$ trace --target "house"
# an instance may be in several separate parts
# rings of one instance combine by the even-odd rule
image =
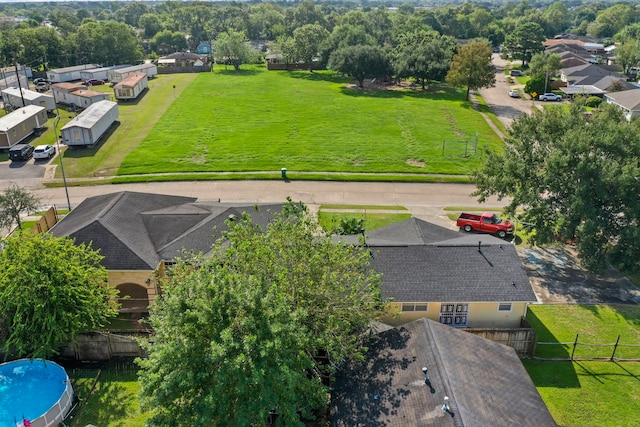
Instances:
[[[146,73],[148,78],[152,78],[154,76],[158,74],[157,66],[152,63],[145,63],[143,64],[110,70],[108,73],[108,80],[115,83],[119,82],[127,76],[131,74],[141,72]]]
[[[31,135],[39,131],[47,122],[48,118],[46,108],[36,105],[27,105],[27,106],[19,108],[8,114],[0,118],[0,149],[8,149],[22,141]]]
[[[207,59],[206,55],[201,55],[193,53],[187,52],[176,52],[163,57],[158,59],[158,65],[172,66],[177,67],[201,67],[207,63]]]
[[[99,249],[104,258],[102,262],[108,271],[108,279],[111,286],[119,290],[123,312],[144,313],[154,301],[159,292],[151,278],[156,269],[164,270],[165,265],[181,254],[183,249],[205,253],[209,252],[215,240],[221,236],[221,231],[228,229],[225,220],[241,216],[245,212],[249,212],[255,224],[265,226],[271,220],[273,212],[280,212],[283,205],[260,205],[258,210],[254,204],[229,205],[217,202],[198,202],[196,198],[133,192],[119,192],[86,199],[50,230],[54,236],[69,236],[79,243],[92,243],[93,249]]]
[[[114,93],[117,100],[129,100],[136,99],[148,86],[148,78],[146,73],[133,73],[124,78],[123,80],[113,86]]]
[[[92,79],[107,81],[108,79],[108,72],[115,69],[119,69],[129,67],[131,66],[128,64],[122,64],[124,65],[119,65],[107,67],[96,68],[94,69],[84,70],[80,72],[80,80],[85,81]]]
[[[626,76],[619,73],[607,70],[595,64],[585,64],[567,68],[563,68],[561,74],[561,80],[569,86],[573,85],[586,87],[593,86],[602,91],[607,91],[612,84],[618,82],[622,82],[627,89],[633,87],[626,80]]]
[[[366,244],[372,252],[371,268],[382,275],[382,300],[391,299],[394,315],[382,320],[395,326],[423,317],[456,327],[475,328],[518,328],[526,314],[528,304],[535,303],[537,299],[514,245],[491,235],[463,233],[448,229],[415,218],[411,218],[367,233]]]
[[[368,350],[363,361],[339,367],[331,396],[331,426],[336,427],[369,426],[402,427],[410,426],[463,427],[494,426],[501,427],[553,427],[557,425],[519,359],[510,347],[425,319],[421,319],[380,333],[367,343]]]
[[[10,105],[17,108],[23,106],[23,99],[25,105],[38,105],[44,107],[49,112],[56,109],[56,104],[53,96],[25,89],[21,89],[11,87],[2,90],[1,92],[3,101],[5,105]]]
[[[79,80],[81,79],[80,72],[87,70],[99,68],[99,65],[93,64],[84,64],[80,65],[56,69],[47,71],[47,78],[50,82],[55,83],[67,82]]]
[[[116,102],[106,100],[102,100],[91,105],[61,128],[61,137],[63,142],[68,146],[92,146],[97,143],[104,134],[118,118],[118,108]]]
[[[640,116],[640,88],[635,89],[609,93],[603,96],[606,103],[616,106],[622,110],[628,122],[635,117]]]

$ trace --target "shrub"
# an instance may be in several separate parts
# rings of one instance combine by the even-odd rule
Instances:
[[[596,96],[591,96],[586,100],[585,105],[588,107],[595,108],[599,107],[602,102],[602,99]]]

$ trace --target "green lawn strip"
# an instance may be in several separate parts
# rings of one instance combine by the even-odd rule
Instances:
[[[479,102],[478,106],[478,110],[486,115],[491,121],[504,135],[508,136],[509,132],[505,126],[498,118],[493,111],[486,103],[483,97],[478,93],[476,93],[475,96]]]
[[[566,342],[573,343],[577,334],[579,343],[598,344],[614,344],[619,334],[621,344],[640,344],[640,306],[624,305],[531,305],[528,311],[527,319],[536,332],[538,342]],[[536,357],[569,357],[574,346],[570,345],[537,345],[535,353]],[[596,346],[578,345],[575,351],[575,357],[610,357],[614,346]],[[640,347],[629,347],[619,346],[616,352],[616,358],[640,358]]]
[[[106,184],[114,184],[148,182],[191,181],[232,180],[282,180],[279,170],[277,173],[234,173],[230,174],[224,173],[195,173],[148,175],[131,175],[118,177],[72,180],[67,181],[68,186],[76,186]],[[449,175],[438,176],[434,175],[401,175],[353,174],[321,174],[306,173],[304,174],[288,174],[288,180],[312,181],[369,182],[410,182],[433,183],[471,183],[470,178],[462,176],[456,177]],[[62,179],[43,183],[48,188],[58,188],[63,187]]]
[[[80,397],[82,405],[74,419],[73,426],[79,427],[92,424],[102,427],[143,427],[149,414],[141,411],[139,407],[138,393],[140,389],[136,371],[132,370],[123,372],[116,369],[111,368],[102,370],[97,382],[90,394],[85,393],[87,387],[75,392]],[[75,374],[73,374],[74,387],[76,382]],[[89,372],[82,375],[88,376]]]
[[[395,206],[373,205],[360,205],[338,204],[324,204],[320,206],[320,212],[324,209],[348,209],[371,210],[408,210],[405,206]]]
[[[143,141],[124,160],[117,174],[124,175],[168,172],[279,171],[282,167],[298,171],[425,173],[461,175],[465,176],[484,162],[483,149],[501,150],[502,143],[481,116],[470,107],[462,92],[443,87],[436,87],[427,91],[379,91],[367,92],[350,88],[350,80],[328,71],[310,73],[305,71],[268,72],[262,67],[253,67],[237,73],[217,68],[215,73],[201,73],[170,107]],[[469,142],[478,132],[479,138],[477,152],[472,156]],[[337,180],[345,177],[325,177],[320,174],[319,179]],[[449,140],[444,156],[442,143]],[[401,180],[418,181],[413,177],[405,177]],[[382,180],[398,180],[396,176]],[[368,180],[381,180],[380,176]]]
[[[356,218],[357,219],[364,219],[364,224],[365,232],[381,228],[406,219],[411,218],[411,214],[383,213],[377,213],[331,212],[326,212],[320,211],[318,214],[318,222],[325,230],[330,231],[337,227],[342,219]]]
[[[65,150],[63,159],[66,177],[90,177],[98,175],[114,175],[125,157],[143,140],[169,107],[175,101],[173,85],[176,85],[175,93],[178,98],[183,91],[196,78],[198,74],[166,74],[149,80],[149,89],[141,95],[138,101],[118,103],[119,117],[115,127],[111,128],[99,144],[94,147],[73,148]],[[61,114],[60,128],[70,120],[67,115]],[[61,179],[61,169],[57,168],[56,177]],[[190,103],[200,102],[197,95]],[[160,145],[157,149],[161,154],[164,148]]]
[[[523,360],[524,365],[558,425],[577,426],[599,426],[622,427],[638,425],[640,398],[638,382],[640,375],[640,363],[585,362],[559,362]]]

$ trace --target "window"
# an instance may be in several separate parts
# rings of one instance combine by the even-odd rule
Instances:
[[[401,311],[404,312],[426,312],[427,310],[428,305],[425,303],[402,303]]]
[[[461,303],[457,303],[453,304],[450,303],[446,304],[442,304],[440,310],[439,322],[445,324],[449,325],[453,325],[457,327],[466,327],[468,324],[468,304]]]
[[[500,303],[498,307],[498,311],[501,312],[508,312],[512,311],[512,304],[510,303]]]

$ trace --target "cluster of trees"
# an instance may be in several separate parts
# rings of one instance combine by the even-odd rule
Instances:
[[[397,50],[407,46],[406,34],[418,31],[432,31],[442,38],[437,48],[447,50],[450,38],[463,39],[484,38],[494,47],[504,46],[526,62],[541,48],[540,41],[566,31],[576,34],[590,34],[596,37],[612,37],[623,44],[622,61],[635,66],[640,58],[640,45],[638,34],[640,15],[636,5],[619,3],[611,5],[600,2],[577,3],[570,6],[564,2],[555,2],[542,7],[526,1],[492,5],[467,4],[420,8],[411,3],[403,3],[395,10],[346,2],[316,4],[308,0],[289,4],[267,2],[222,4],[215,2],[161,2],[156,4],[140,2],[107,2],[36,5],[22,4],[2,5],[4,14],[28,17],[16,27],[11,23],[4,23],[0,37],[0,62],[8,64],[16,54],[18,61],[36,68],[40,66],[58,67],[93,61],[102,64],[135,62],[141,60],[143,55],[165,54],[188,49],[194,50],[200,41],[214,41],[226,33],[241,33],[246,40],[277,41],[282,53],[291,54],[289,39],[298,39],[295,58],[305,61],[310,55],[308,50],[300,46],[304,37],[329,38],[323,46],[315,42],[323,64],[328,64],[330,54],[339,48],[357,46],[377,46],[381,49]],[[403,68],[417,61],[409,56],[395,66]],[[50,21],[55,28],[39,26],[46,20]],[[339,46],[346,39],[346,46]]]
[[[0,226],[7,229],[17,223],[18,227],[10,236],[3,240],[0,252],[0,345],[7,356],[41,358],[47,359],[57,354],[61,346],[69,342],[73,342],[79,333],[95,330],[105,325],[109,318],[116,315],[115,290],[107,285],[107,270],[101,264],[102,256],[88,246],[75,244],[71,239],[54,237],[48,234],[34,234],[28,231],[22,232],[20,218],[21,213],[35,211],[40,205],[40,200],[23,188],[12,186],[0,194]]]
[[[376,319],[384,308],[380,300],[379,277],[369,267],[370,253],[363,247],[334,243],[309,217],[305,206],[289,201],[265,230],[253,223],[248,215],[229,221],[229,231],[214,245],[210,256],[188,255],[176,260],[166,277],[157,278],[164,289],[162,297],[152,310],[150,320],[155,333],[154,343],[147,346],[149,357],[139,361],[142,403],[154,414],[148,423],[155,426],[196,425],[265,426],[269,417],[277,417],[277,425],[301,425],[301,419],[313,419],[317,409],[325,409],[329,399],[328,378],[337,366],[347,360],[362,357],[364,333],[372,319]]]
[[[546,244],[553,242],[574,242],[583,265],[594,271],[603,270],[610,262],[626,271],[637,271],[640,267],[640,207],[636,199],[640,191],[640,122],[636,120],[628,123],[620,110],[608,104],[589,115],[584,114],[584,100],[576,99],[569,108],[553,107],[522,116],[514,122],[503,153],[490,153],[486,164],[475,176],[478,197],[482,201],[492,195],[512,198],[506,212],[531,226],[533,243]]]

